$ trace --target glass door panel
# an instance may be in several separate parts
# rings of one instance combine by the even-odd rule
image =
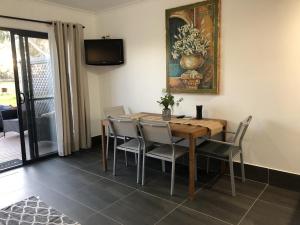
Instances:
[[[52,73],[48,38],[47,34],[33,31],[19,30],[7,28],[0,30],[0,172],[2,171],[3,163],[7,164],[6,168],[17,166],[27,161],[33,160],[50,154],[57,153],[57,147],[56,124],[55,113],[53,77]]]
[[[39,35],[40,37],[28,34],[15,34],[14,37],[16,45],[16,55],[18,72],[19,76],[20,94],[24,99],[24,103],[20,106],[23,111],[23,116],[24,120],[23,125],[25,139],[26,157],[27,160],[37,159],[38,158],[50,154],[57,153],[56,122],[55,116],[54,97],[53,78],[51,68],[49,45],[47,36]]]
[[[17,78],[14,74],[14,67],[12,53],[12,44],[11,35],[10,31],[4,30],[0,30],[0,172],[8,169],[22,164],[21,136],[19,126],[19,121],[17,105],[16,85],[14,84],[17,82]]]
[[[31,98],[28,100],[31,102],[34,116],[35,119],[36,139],[38,147],[38,155],[41,156],[57,152],[57,148],[56,123],[55,114],[53,77],[51,67],[49,44],[48,38],[46,39],[27,37],[26,44],[29,61],[29,68],[30,72],[29,75],[31,87]]]
[[[15,42],[16,61],[17,65],[18,83],[18,89],[20,101],[19,108],[20,114],[22,117],[21,130],[23,130],[24,136],[24,143],[26,155],[26,160],[31,160],[35,158],[34,148],[35,150],[34,141],[34,130],[30,128],[32,128],[32,122],[31,118],[32,118],[30,107],[30,102],[28,101],[29,97],[29,82],[27,74],[28,74],[28,69],[26,65],[26,61],[27,61],[25,52],[24,37],[14,33],[13,39]]]

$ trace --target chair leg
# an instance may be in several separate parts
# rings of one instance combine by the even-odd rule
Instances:
[[[140,179],[140,161],[141,153],[139,148],[139,152],[137,158],[137,185],[139,183]]]
[[[126,168],[128,165],[127,154],[126,149],[124,152],[125,164]],[[124,137],[124,143],[126,143],[126,137]]]
[[[110,139],[109,135],[107,135],[107,139],[106,148],[106,156],[108,160],[109,154],[108,156],[109,148],[109,140],[110,142],[109,138]]]
[[[117,142],[115,137],[114,142],[114,153],[113,168],[113,176],[116,176],[116,163],[117,151],[117,147],[116,149],[117,145]]]
[[[142,169],[142,186],[144,186],[145,176],[145,160],[146,156],[145,158],[145,152],[143,152],[143,156]]]
[[[197,156],[196,154],[195,161],[195,181],[199,180],[197,179],[198,177],[198,170],[197,163],[198,165],[197,160]]]
[[[165,161],[163,160],[161,160],[162,166],[162,172],[165,173],[166,172],[165,165]]]
[[[124,151],[125,157],[125,166],[128,167],[127,153],[127,151]]]
[[[241,168],[242,182],[245,182],[245,172],[244,165],[243,154],[241,151],[240,156]]]
[[[236,196],[235,187],[235,180],[233,166],[232,152],[229,157],[229,162],[230,172],[231,184],[232,192],[232,196]]]
[[[211,158],[207,157],[206,164],[206,173],[209,174],[210,163],[210,159]]]
[[[135,152],[134,156],[135,154],[135,165],[137,165],[137,160],[138,162],[137,158],[137,154]]]
[[[175,180],[174,182],[175,176],[175,160],[173,160],[172,163],[172,167],[171,171],[172,169],[171,174],[171,187],[170,194],[172,197],[174,190],[174,184]]]

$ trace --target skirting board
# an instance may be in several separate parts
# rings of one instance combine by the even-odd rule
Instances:
[[[269,184],[275,186],[291,190],[298,191],[300,190],[300,175],[293,174],[281,171],[271,169],[252,165],[245,164],[245,170],[246,178],[252,180],[260,182]],[[188,171],[187,164],[187,157],[184,158],[178,162],[182,165],[176,170],[185,170],[181,172],[185,172]],[[101,135],[92,137],[92,147],[99,147],[101,143]],[[240,177],[241,175],[240,163],[234,161],[234,168],[235,176]],[[199,158],[198,161],[199,170],[205,170],[205,159]],[[219,170],[219,164],[214,161],[210,167],[213,170]],[[166,164],[167,170],[170,165]]]

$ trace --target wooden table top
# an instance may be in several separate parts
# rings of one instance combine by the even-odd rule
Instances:
[[[173,136],[187,138],[191,137],[195,138],[204,136],[208,134],[209,134],[209,129],[205,127],[197,126],[182,124],[178,124],[170,122],[170,126],[171,130]],[[227,123],[227,121],[226,120],[218,119],[203,118],[203,120],[215,120],[220,122],[221,124],[222,122],[223,127],[226,127]],[[107,126],[109,124],[108,123],[107,119],[103,119],[105,120],[102,120],[102,124]],[[142,114],[155,115],[161,115],[159,114],[143,112],[142,113]]]

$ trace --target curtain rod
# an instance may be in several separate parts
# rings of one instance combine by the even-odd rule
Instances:
[[[38,23],[42,23],[52,25],[52,22],[48,21],[37,20],[24,18],[16,17],[1,15],[0,14],[0,18],[10,19],[19,20],[25,21]],[[84,25],[83,28],[85,28]]]

